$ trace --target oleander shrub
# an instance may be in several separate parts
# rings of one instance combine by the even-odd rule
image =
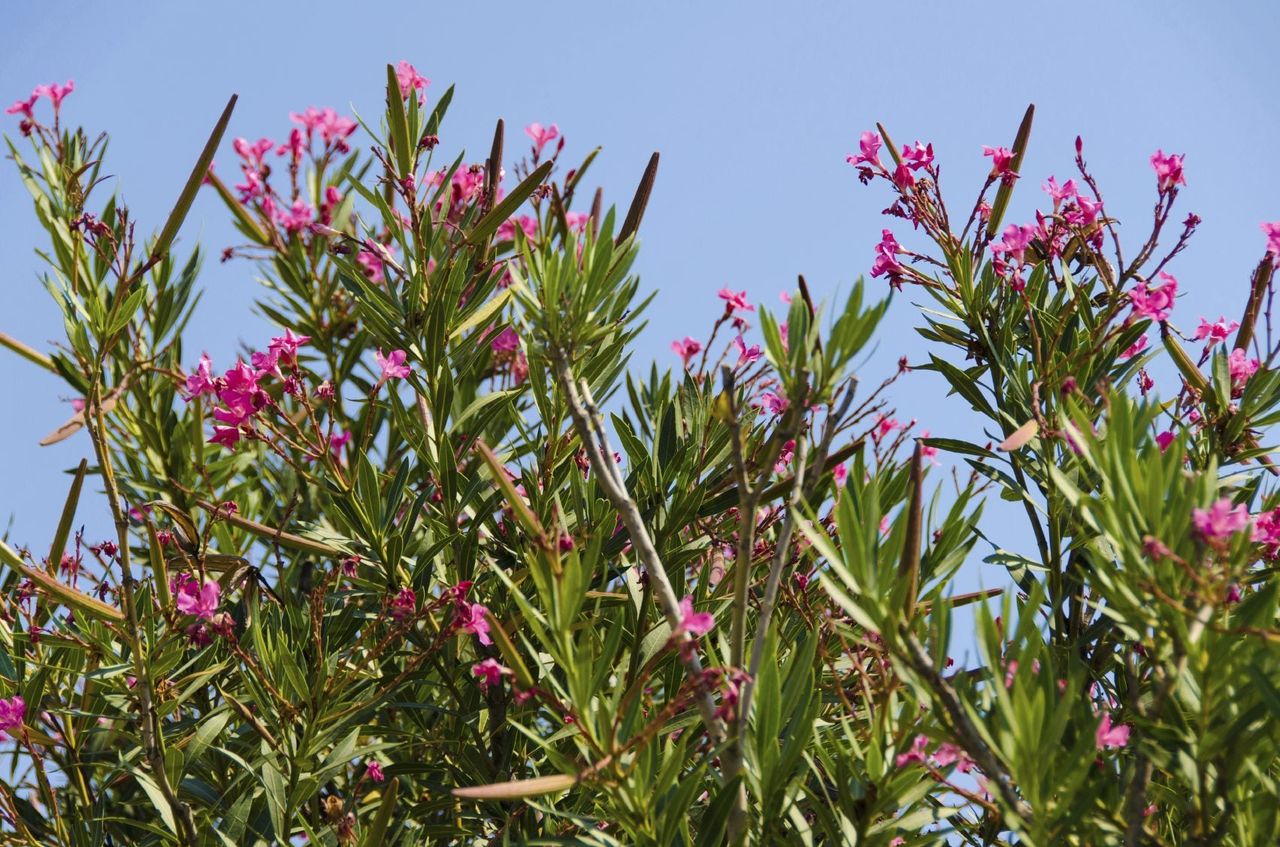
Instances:
[[[1269,439],[1280,414],[1271,307],[1280,223],[1265,224],[1266,254],[1237,261],[1238,289],[1215,279],[1241,318],[1178,324],[1176,262],[1200,221],[1174,212],[1184,177],[1182,156],[1156,151],[1153,218],[1137,239],[1109,214],[1077,139],[1070,180],[1049,179],[1034,221],[1006,222],[1033,124],[1030,108],[1009,147],[986,148],[992,169],[975,196],[948,205],[931,144],[895,145],[884,128],[862,134],[849,174],[876,191],[910,250],[884,229],[869,274],[833,302],[817,302],[802,277],[774,310],[726,287],[721,317],[662,364],[633,363],[630,350],[650,313],[634,267],[657,154],[621,213],[585,182],[596,152],[571,162],[557,127],[530,126],[515,144],[499,121],[491,151],[479,159],[452,148],[444,119],[452,97],[406,63],[388,69],[385,114],[367,124],[325,108],[291,114],[285,140],[225,140],[232,97],[165,221],[137,221],[106,184],[107,137],[72,127],[72,84],[43,86],[13,106],[8,153],[46,234],[43,281],[65,322],[66,340],[43,352],[3,334],[4,368],[44,367],[78,398],[74,416],[48,436],[83,446],[54,537],[0,542],[0,727],[6,734],[0,802],[4,843],[35,845],[799,844],[1260,845],[1280,842],[1280,507]],[[256,309],[279,328],[235,359],[215,362],[182,344],[198,309],[202,253],[175,240],[198,192],[221,197],[241,238],[221,255],[263,283]],[[893,384],[911,369],[933,370],[949,387],[950,431],[927,434],[892,417]],[[918,348],[890,374],[866,364],[893,291],[909,290],[920,309]],[[1025,527],[983,517],[989,499],[1008,500]],[[957,593],[960,569],[979,568],[991,591]],[[114,526],[110,538],[86,537],[82,525]],[[23,482],[1,482],[12,503]]]

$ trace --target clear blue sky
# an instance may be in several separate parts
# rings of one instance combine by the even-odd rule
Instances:
[[[1239,316],[1249,271],[1264,249],[1259,222],[1280,219],[1275,147],[1280,121],[1275,98],[1280,56],[1274,48],[1280,4],[1264,2],[905,3],[336,3],[326,0],[304,4],[260,2],[41,5],[27,2],[8,10],[6,49],[0,56],[0,93],[7,104],[40,83],[75,78],[78,89],[63,107],[71,120],[112,133],[108,168],[138,221],[161,223],[227,95],[241,94],[229,135],[284,137],[290,110],[328,105],[377,117],[388,63],[409,58],[432,82],[431,94],[458,84],[442,140],[482,159],[497,116],[511,128],[508,151],[522,142],[517,129],[529,122],[558,123],[574,157],[604,147],[590,177],[605,186],[607,199],[625,206],[651,150],[662,151],[662,169],[644,224],[640,270],[645,286],[659,291],[638,361],[672,364],[671,338],[703,334],[721,307],[713,292],[727,284],[770,305],[801,271],[819,293],[829,295],[869,269],[889,197],[882,187],[863,188],[843,160],[862,130],[881,120],[899,142],[933,141],[954,203],[966,207],[987,169],[980,145],[1008,145],[1027,102],[1037,103],[1037,122],[1011,218],[1028,218],[1044,176],[1069,177],[1073,139],[1080,132],[1111,212],[1130,222],[1130,238],[1138,238],[1155,194],[1147,156],[1158,147],[1186,154],[1188,181],[1181,207],[1206,219],[1195,242],[1173,268],[1185,292],[1174,315],[1187,327],[1201,314]],[[35,443],[70,414],[56,379],[0,350],[0,530],[12,518],[12,540],[42,550],[49,541],[72,466],[90,450],[84,434],[47,449]],[[199,240],[210,252],[203,279],[205,295],[186,349],[193,360],[203,348],[222,362],[243,342],[262,343],[270,329],[248,311],[257,288],[250,263],[217,264],[218,250],[236,240],[217,198],[200,197],[181,235],[184,248]],[[0,328],[42,348],[63,335],[55,308],[37,281],[39,237],[28,198],[8,162],[0,166]],[[921,372],[900,383],[895,395],[901,419],[916,417],[936,435],[982,439],[973,418],[956,397],[943,403],[940,379]],[[879,378],[900,355],[923,358],[910,291],[893,305],[866,382]],[[85,508],[80,521],[106,532],[106,513]],[[233,169],[229,148],[218,157],[226,173]]]

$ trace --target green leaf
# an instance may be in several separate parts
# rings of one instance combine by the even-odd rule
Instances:
[[[186,216],[213,159],[217,148],[225,131],[237,100],[237,95],[233,94],[230,98],[211,134],[153,247],[151,257],[156,259],[166,254]]]

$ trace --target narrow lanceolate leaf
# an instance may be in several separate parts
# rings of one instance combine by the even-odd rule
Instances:
[[[482,243],[490,237],[504,221],[508,219],[545,179],[555,163],[548,161],[539,166],[509,194],[478,220],[467,235],[467,241],[474,245]]]
[[[75,472],[74,477],[65,502],[64,507],[51,547],[47,562],[47,568],[51,575],[56,576],[70,533],[87,468],[87,460],[82,458]]]
[[[245,208],[231,192],[223,181],[215,173],[208,173],[208,179],[210,184],[229,210],[235,217],[249,238],[259,245],[267,245],[271,240]]]
[[[0,331],[0,345],[16,353],[31,362],[40,366],[54,373],[58,373],[52,359],[18,340]]]
[[[403,176],[409,173],[410,158],[408,125],[396,71],[392,64],[387,64],[387,110],[392,150],[399,172],[396,176]]]
[[[399,781],[392,777],[386,783],[382,790],[382,796],[379,802],[378,810],[370,827],[364,832],[361,844],[367,847],[382,847],[389,825],[395,810],[398,796]]]
[[[1031,441],[1038,433],[1038,422],[1032,419],[1022,425],[1005,439],[999,446],[1000,451],[1011,452],[1021,448]]]
[[[650,197],[655,180],[660,158],[660,153],[655,151],[652,155],[638,185],[633,199],[617,237],[615,243],[621,243],[638,231],[641,222]]]
[[[247,519],[235,514],[228,515],[226,510],[205,501],[200,501],[198,505],[211,513],[218,513],[221,520],[225,520],[230,524],[281,546],[333,558],[342,558],[346,556],[345,552],[316,540],[294,534]]]
[[[988,224],[987,238],[991,239],[995,237],[1009,203],[1016,179],[1002,182],[995,195]],[[1019,173],[1029,138],[1034,116],[1034,104],[1030,104],[1025,113],[1014,140],[1013,158],[1010,164],[1010,170],[1015,175]]]
[[[207,173],[221,139],[225,131],[237,100],[237,94],[232,94],[193,168],[183,189],[156,241],[151,254],[154,260],[166,255]]]
[[[485,182],[485,209],[491,209],[495,203],[502,160],[505,131],[504,130],[504,121],[500,118],[497,122],[490,155],[486,163]]]
[[[60,601],[69,607],[105,622],[120,623],[124,621],[124,616],[121,611],[62,583],[43,571],[29,566],[21,558],[7,543],[0,541],[0,561],[18,571],[36,585],[37,589]]]
[[[470,787],[456,788],[452,790],[452,794],[461,799],[488,800],[509,800],[560,792],[573,787],[578,781],[577,776],[558,774],[524,780],[520,780]]]
[[[1164,327],[1162,331],[1162,340],[1164,345],[1187,384],[1206,399],[1212,399],[1207,380],[1204,375],[1186,353],[1176,338]]]
[[[450,340],[456,340],[472,329],[484,323],[502,308],[510,298],[513,290],[509,287],[499,291],[495,295],[465,318],[450,334]]]
[[[907,513],[906,536],[899,569],[900,577],[906,585],[906,594],[904,604],[905,615],[908,620],[913,616],[916,598],[918,591],[921,554],[921,534],[923,519],[923,445],[918,439],[913,453],[910,474],[911,495]]]
[[[490,470],[495,482],[508,502],[517,520],[527,532],[535,538],[540,539],[545,547],[547,543],[547,534],[525,500],[516,490],[508,475],[504,466],[488,446],[481,440],[476,440],[475,449]]]
[[[39,446],[49,446],[65,440],[83,428],[85,420],[85,408],[76,413],[63,424],[39,442]],[[110,412],[115,406],[123,388],[117,388],[108,394],[101,404],[101,410],[104,414]]]

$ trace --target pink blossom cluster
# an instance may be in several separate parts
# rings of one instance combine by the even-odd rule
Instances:
[[[213,376],[211,359],[203,354],[195,371],[186,380],[187,400],[204,395],[214,396],[221,405],[215,406],[213,416],[220,425],[215,425],[210,442],[233,448],[244,434],[254,434],[253,420],[260,411],[274,402],[260,384],[265,378],[274,377],[282,380],[286,394],[296,394],[302,391],[301,381],[295,373],[298,348],[310,340],[310,336],[296,336],[287,328],[283,336],[272,338],[267,351],[253,353],[250,365],[241,360],[219,377]],[[282,366],[291,372],[286,376],[282,371]]]

